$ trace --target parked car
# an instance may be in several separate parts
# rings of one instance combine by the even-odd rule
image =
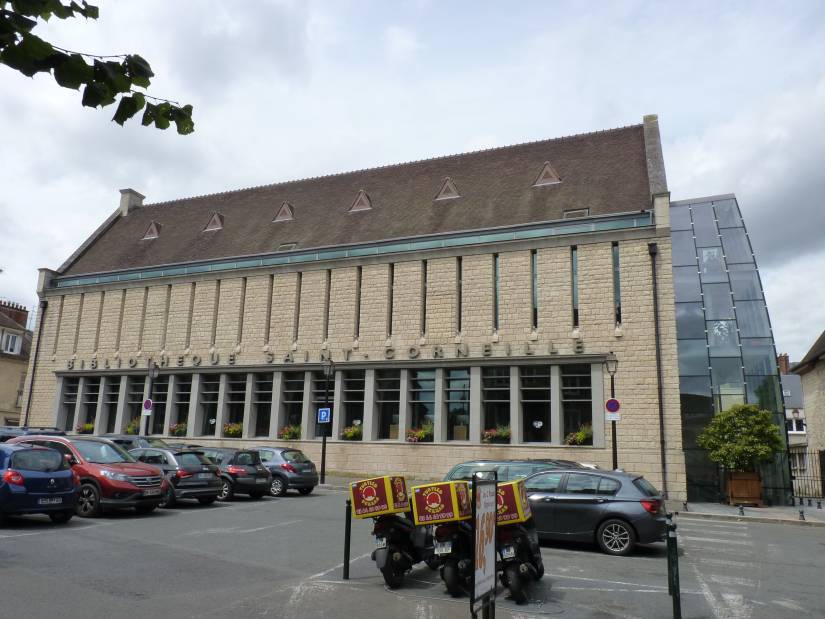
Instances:
[[[58,451],[32,445],[0,444],[0,525],[7,515],[38,514],[47,514],[54,523],[66,523],[71,519],[74,513],[80,481],[77,474]]]
[[[217,500],[224,501],[232,500],[235,494],[246,494],[255,499],[259,499],[270,490],[272,479],[271,472],[263,465],[258,451],[227,448],[208,448],[203,450],[203,454],[212,462],[220,468],[222,484],[217,496]]]
[[[309,495],[319,483],[319,477],[314,463],[301,451],[293,448],[273,446],[261,446],[254,448],[258,452],[263,463],[268,469],[272,475],[272,480],[270,486],[270,493],[274,496],[284,496],[288,489],[296,489],[302,495]]]
[[[12,438],[19,436],[34,434],[53,435],[66,435],[65,431],[59,429],[55,427],[0,426],[0,443],[5,442]]]
[[[166,442],[159,438],[155,437],[123,434],[108,433],[100,436],[117,444],[127,451],[138,448],[151,447],[166,449],[170,447]]]
[[[171,443],[167,443],[167,448],[171,449],[184,450],[188,449],[191,450],[202,450],[203,446],[202,445],[186,443],[178,442]]]
[[[462,480],[471,480],[474,473],[478,471],[496,470],[498,481],[511,481],[520,478],[524,478],[541,471],[579,468],[590,468],[579,463],[567,460],[549,459],[536,460],[528,459],[510,459],[506,460],[479,460],[463,462],[454,466],[445,477],[445,481]]]
[[[588,542],[596,542],[603,552],[613,555],[628,555],[638,543],[646,544],[665,540],[666,526],[662,494],[642,476],[621,472],[571,469],[536,473],[524,480],[536,528],[541,539]]]
[[[84,518],[98,516],[102,510],[112,508],[133,508],[142,513],[152,512],[162,501],[166,490],[167,482],[157,467],[138,462],[127,452],[111,441],[98,437],[76,436],[71,437],[36,435],[18,437],[10,440],[10,444],[37,445],[54,449],[60,452],[81,479],[76,507],[76,514]]]
[[[189,450],[146,448],[137,448],[129,452],[137,461],[156,466],[161,469],[169,483],[161,507],[172,507],[178,499],[196,499],[202,504],[206,505],[215,502],[222,485],[222,481],[219,467],[214,464],[199,451]]]

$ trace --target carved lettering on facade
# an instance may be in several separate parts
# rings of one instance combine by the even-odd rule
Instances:
[[[435,345],[434,347],[433,345],[433,351],[432,358],[435,359],[443,359],[444,357],[444,352],[443,347],[439,345]]]

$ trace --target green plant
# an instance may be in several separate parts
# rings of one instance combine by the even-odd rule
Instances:
[[[430,422],[426,422],[419,428],[412,428],[407,431],[406,437],[406,441],[411,443],[424,442],[432,442],[434,438],[434,425]]]
[[[242,436],[243,431],[243,427],[242,423],[234,423],[228,422],[223,425],[223,433],[225,437],[234,438],[238,438]]]
[[[76,433],[81,434],[92,434],[94,431],[94,422],[89,422],[79,425],[76,429]]]
[[[137,417],[128,422],[125,428],[124,433],[128,435],[138,435],[140,428],[140,424],[141,418]]]
[[[363,434],[362,429],[360,425],[355,425],[346,427],[342,430],[341,437],[343,440],[347,440],[354,441],[361,440]]]
[[[300,425],[294,424],[292,425],[288,425],[282,428],[278,435],[279,439],[290,440],[295,440],[300,438],[301,434],[301,430]]]
[[[697,444],[708,452],[709,460],[722,464],[728,471],[743,472],[755,472],[760,463],[770,462],[775,454],[784,450],[782,438],[777,425],[773,422],[771,413],[766,410],[761,410],[755,405],[737,404],[716,415],[706,427],[697,439]]]
[[[169,426],[169,433],[171,436],[175,436],[179,437],[186,436],[187,432],[187,422],[180,422]]]
[[[582,424],[577,431],[568,434],[565,439],[565,445],[592,445],[593,433],[591,424]]]
[[[511,435],[510,427],[506,425],[500,425],[495,428],[485,430],[482,434],[482,442],[487,444],[496,443],[510,443]]]

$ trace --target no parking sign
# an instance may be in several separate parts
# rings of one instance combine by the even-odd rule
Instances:
[[[616,398],[611,398],[605,401],[605,412],[606,410],[605,419],[608,421],[621,421],[621,416],[620,412],[621,407],[620,403]]]

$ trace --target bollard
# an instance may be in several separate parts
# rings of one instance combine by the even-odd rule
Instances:
[[[808,498],[807,506],[810,507],[812,507],[812,499],[810,498]]]
[[[738,506],[739,510],[738,511],[738,515],[743,516],[745,515],[744,510],[744,508],[742,504],[739,504]]]
[[[669,594],[672,598],[674,619],[681,619],[681,608],[680,587],[678,563],[678,546],[676,534],[677,525],[672,522],[672,513],[666,513],[667,545],[668,579],[668,590]]]
[[[823,501],[819,500],[817,502],[817,509],[822,509],[822,502]]]
[[[801,521],[805,521],[804,510],[799,510],[799,520]]]
[[[688,505],[687,501],[684,501],[683,504],[683,509],[685,512],[689,512]]]
[[[343,580],[349,580],[350,549],[351,537],[351,521],[352,517],[351,508],[351,500],[347,498],[346,503],[345,530],[344,535],[344,547]]]

